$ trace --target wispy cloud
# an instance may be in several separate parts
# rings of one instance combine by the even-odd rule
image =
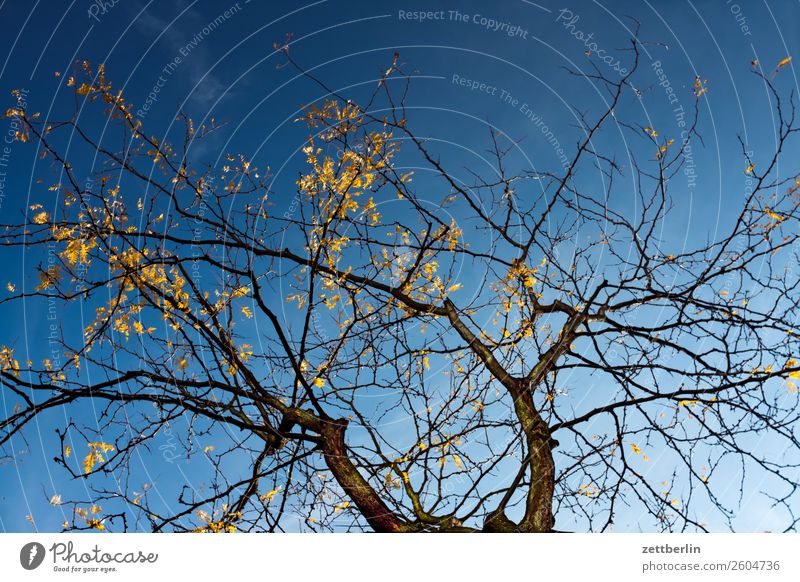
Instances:
[[[191,84],[189,99],[200,106],[207,107],[224,93],[227,87],[211,69],[216,59],[209,58],[210,48],[203,45],[209,40],[209,34],[204,34],[213,18],[194,9],[196,0],[188,5],[172,0],[168,2],[160,2],[159,7],[169,6],[165,12],[173,14],[172,16],[157,16],[152,9],[142,12],[135,22],[136,29],[151,41],[159,44],[166,64],[179,55],[182,59],[176,73],[186,76]]]

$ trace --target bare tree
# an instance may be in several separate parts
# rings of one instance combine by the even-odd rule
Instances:
[[[674,141],[628,116],[640,52],[633,41],[628,74],[612,80],[598,69],[583,77],[608,98],[600,115],[581,117],[580,138],[564,168],[549,172],[511,171],[509,157],[517,143],[497,131],[489,135],[493,171],[464,180],[442,162],[430,141],[414,131],[406,107],[408,80],[396,56],[365,103],[351,101],[285,58],[328,93],[305,110],[309,138],[301,147],[305,163],[289,213],[272,212],[289,194],[271,191],[271,175],[243,155],[228,155],[225,168],[189,164],[191,147],[217,128],[180,115],[186,135],[180,147],[151,136],[103,72],[84,62],[71,81],[82,113],[101,108],[118,141],[78,122],[43,120],[17,107],[7,111],[23,125],[17,138],[36,143],[59,177],[49,194],[59,202],[32,206],[21,220],[3,219],[5,252],[43,253],[35,288],[10,289],[3,302],[55,302],[94,314],[80,334],[61,328],[62,359],[20,364],[14,346],[2,347],[3,398],[18,405],[1,423],[0,442],[6,444],[41,412],[95,402],[97,426],[76,419],[57,429],[62,448],[56,460],[69,475],[92,482],[106,510],[91,513],[85,500],[69,500],[76,512],[65,529],[102,528],[190,531],[280,531],[302,522],[304,529],[370,529],[382,532],[449,531],[553,532],[559,515],[581,515],[591,530],[607,530],[625,506],[651,517],[651,527],[667,530],[707,529],[696,517],[695,504],[714,507],[729,521],[737,510],[717,492],[730,486],[727,467],[739,463],[743,492],[746,474],[768,475],[768,495],[797,522],[797,403],[791,378],[798,377],[797,293],[798,177],[777,164],[796,130],[794,100],[782,97],[769,76],[754,72],[771,92],[778,131],[774,154],[752,160],[743,146],[743,169],[755,182],[751,192],[730,194],[742,208],[723,234],[693,248],[677,249],[663,230],[673,205],[668,190],[697,138],[698,106],[683,138]],[[209,492],[176,486],[174,506],[166,508],[147,489],[131,489],[135,456],[151,448],[154,437],[181,418],[188,421],[182,439],[187,454],[206,455],[212,463]],[[606,130],[627,134],[624,156],[594,148]],[[655,483],[647,473],[648,454],[674,468],[671,480]],[[410,167],[425,168],[444,197],[417,186]],[[227,439],[229,448],[201,451],[195,444],[204,434]],[[96,159],[91,180],[84,181],[70,159]],[[581,187],[581,171],[603,176],[596,188]],[[764,434],[781,447],[764,450],[757,437]],[[698,79],[692,99],[701,101],[704,86]],[[579,382],[564,394],[566,379]]]

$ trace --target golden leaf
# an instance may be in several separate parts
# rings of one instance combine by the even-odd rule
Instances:
[[[261,501],[269,503],[277,494],[281,491],[282,487],[278,487],[278,488],[270,490],[270,491],[259,496],[259,498]]]
[[[36,214],[32,219],[35,224],[46,224],[50,218],[48,213],[44,211]]]

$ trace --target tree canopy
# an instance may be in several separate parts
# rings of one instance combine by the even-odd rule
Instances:
[[[35,282],[9,284],[3,304],[60,305],[88,315],[79,334],[57,327],[58,358],[23,362],[11,337],[1,338],[2,393],[14,410],[0,422],[0,443],[6,446],[46,411],[65,410],[56,460],[63,475],[95,484],[92,499],[57,500],[76,509],[65,529],[204,531],[352,530],[549,532],[559,529],[559,515],[581,515],[592,530],[609,530],[622,508],[635,508],[657,530],[705,530],[694,504],[712,504],[723,520],[732,518],[725,467],[740,466],[740,483],[769,476],[769,496],[792,516],[785,528],[796,528],[797,469],[798,287],[798,167],[781,155],[797,131],[794,98],[782,95],[769,73],[753,72],[771,93],[777,125],[775,150],[754,155],[742,146],[742,171],[754,181],[751,190],[729,194],[740,211],[715,237],[683,247],[669,237],[674,179],[685,172],[692,146],[699,143],[700,106],[688,112],[683,135],[664,135],[641,119],[635,107],[639,49],[633,41],[625,74],[613,78],[596,69],[583,77],[606,97],[603,111],[580,114],[579,141],[567,148],[564,166],[534,171],[510,160],[518,143],[500,131],[486,134],[491,173],[469,168],[467,181],[440,157],[434,140],[420,132],[406,103],[409,79],[397,54],[366,98],[356,102],[300,67],[286,49],[286,63],[319,84],[327,96],[308,105],[298,121],[309,128],[294,192],[273,191],[270,169],[232,151],[221,169],[193,161],[191,149],[219,127],[212,121],[198,125],[182,111],[183,143],[156,138],[100,67],[81,62],[69,82],[83,114],[57,122],[13,106],[5,114],[20,123],[17,140],[35,143],[57,177],[18,221],[3,217],[3,253],[23,252],[38,262]],[[208,457],[208,488],[179,486],[142,487],[141,459],[155,453],[154,439],[172,430],[188,454]],[[669,480],[654,481],[645,469],[656,455],[675,468]],[[71,411],[90,402],[97,422],[84,423]],[[704,99],[705,83],[698,77],[691,90],[696,104]],[[604,147],[610,134],[625,136],[623,147]],[[764,433],[783,444],[781,450],[761,446]],[[105,120],[100,128],[86,124],[87,111]],[[275,200],[290,200],[287,212],[274,212]],[[206,436],[217,444],[200,449],[195,444]],[[89,180],[78,168],[93,159]]]

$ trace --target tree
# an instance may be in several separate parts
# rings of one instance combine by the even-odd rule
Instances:
[[[496,131],[489,136],[494,170],[465,184],[440,160],[431,142],[414,132],[405,101],[408,81],[397,55],[366,101],[356,104],[299,67],[285,49],[286,59],[329,93],[304,111],[309,134],[301,152],[305,161],[290,212],[274,214],[269,170],[259,170],[245,155],[228,155],[224,169],[190,163],[190,148],[218,128],[179,114],[186,136],[180,148],[151,136],[100,68],[83,63],[71,81],[81,109],[100,108],[121,139],[113,145],[75,117],[56,124],[16,107],[6,113],[21,124],[18,140],[35,142],[59,176],[52,213],[38,204],[3,226],[4,248],[43,257],[35,289],[10,286],[4,304],[44,301],[94,313],[78,337],[60,329],[60,359],[20,364],[16,346],[2,346],[3,399],[18,404],[0,425],[4,446],[39,414],[58,408],[71,418],[56,430],[61,447],[56,460],[70,476],[96,483],[92,513],[79,499],[66,529],[147,527],[155,531],[276,531],[302,523],[305,529],[370,529],[382,532],[447,531],[553,532],[558,515],[581,515],[590,530],[607,530],[625,505],[651,516],[652,527],[668,530],[707,529],[696,517],[695,504],[711,504],[729,521],[735,510],[718,494],[731,461],[747,472],[770,476],[768,494],[789,513],[793,530],[797,464],[753,440],[765,432],[796,453],[797,400],[791,378],[798,378],[797,272],[790,267],[797,250],[798,177],[777,164],[796,129],[794,100],[782,97],[769,76],[754,71],[771,93],[779,126],[775,151],[757,165],[743,146],[743,169],[755,182],[751,192],[736,195],[742,209],[722,236],[683,251],[662,234],[671,209],[670,181],[685,169],[688,148],[698,140],[699,105],[682,139],[663,137],[654,129],[624,118],[639,94],[632,84],[639,60],[638,43],[631,43],[629,71],[614,80],[597,69],[583,77],[608,97],[600,115],[582,117],[581,136],[562,171],[507,170],[514,141]],[[154,438],[185,418],[185,452],[209,458],[211,489],[176,488],[174,508],[130,486],[137,455],[147,455]],[[447,194],[440,204],[430,205],[431,192],[419,191],[411,167],[424,168]],[[624,156],[595,149],[607,127],[629,136]],[[674,468],[671,480],[654,483],[645,465],[655,453]],[[76,419],[74,408],[89,400],[97,411],[96,427]],[[73,160],[95,158],[91,180],[81,180]],[[588,189],[579,178],[592,169],[604,183]],[[577,382],[578,401],[563,390],[565,378]],[[202,437],[229,445],[197,449]],[[706,88],[698,78],[693,97],[699,103]],[[73,140],[67,157],[61,137]]]

